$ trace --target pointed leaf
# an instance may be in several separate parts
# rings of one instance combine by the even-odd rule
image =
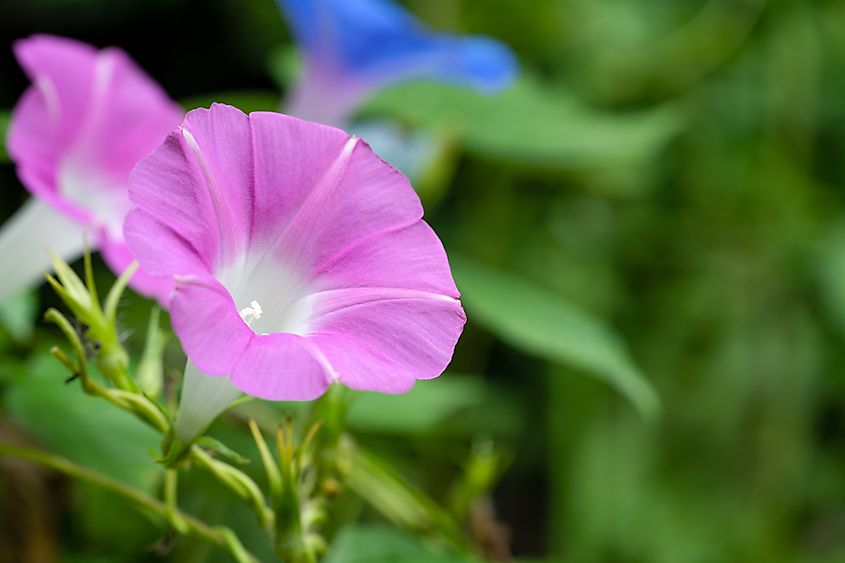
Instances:
[[[643,415],[651,417],[659,411],[659,400],[653,388],[631,359],[621,339],[608,326],[558,295],[512,275],[494,270],[468,259],[452,255],[450,260],[470,319],[484,325],[507,343],[552,361],[566,365],[606,380],[631,400]]]
[[[522,77],[514,86],[497,95],[489,96],[454,85],[424,82],[408,83],[385,90],[375,96],[364,108],[364,115],[388,115],[424,128],[438,128],[447,125],[458,133],[468,150],[489,157],[543,168],[565,170],[581,169],[602,170],[641,163],[657,155],[683,124],[683,115],[679,107],[667,105],[653,109],[623,112],[602,111],[588,106],[568,93],[540,83],[529,77]]]

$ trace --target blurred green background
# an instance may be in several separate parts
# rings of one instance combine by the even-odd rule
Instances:
[[[360,441],[398,465],[409,479],[441,501],[466,469],[466,460],[494,443],[495,455],[511,460],[488,500],[472,510],[471,527],[477,541],[491,540],[488,554],[502,556],[503,540],[519,560],[624,563],[756,561],[821,563],[845,561],[845,73],[845,2],[829,0],[414,0],[405,4],[437,29],[494,35],[512,46],[522,63],[522,77],[512,89],[491,98],[443,85],[408,84],[381,93],[364,108],[360,118],[387,118],[426,141],[433,156],[413,176],[430,221],[446,242],[470,321],[447,374],[401,397],[361,395],[353,405],[350,422]],[[249,109],[275,108],[290,75],[291,43],[285,22],[272,0],[34,0],[0,2],[0,111],[10,110],[28,83],[9,51],[12,40],[40,31],[126,49],[174,98],[190,107],[217,99]],[[156,437],[133,420],[61,382],[64,370],[45,352],[60,336],[36,318],[57,300],[45,288],[0,307],[0,440],[36,444],[153,491],[158,472],[147,451],[157,449]],[[163,540],[141,514],[111,495],[5,459],[0,462],[0,561],[46,562],[225,561],[225,555],[187,539]],[[346,511],[329,561],[422,561],[434,556],[358,504]],[[186,508],[210,521],[229,522],[251,547],[257,536],[252,515],[198,474],[183,487]],[[130,349],[142,350],[150,303],[128,295],[121,309]],[[8,161],[0,157],[1,215],[8,218],[27,196]],[[229,416],[211,431],[251,453],[241,417]],[[270,419],[295,405],[256,406]],[[173,372],[183,367],[177,344],[166,356]],[[114,278],[99,262],[102,284]]]

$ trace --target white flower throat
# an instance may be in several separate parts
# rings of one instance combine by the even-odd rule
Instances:
[[[261,335],[284,332],[302,335],[307,334],[312,314],[312,289],[301,274],[294,268],[289,267],[284,259],[277,255],[265,256],[266,253],[252,249],[228,266],[218,271],[217,277],[230,293],[238,309],[239,315],[252,331]]]

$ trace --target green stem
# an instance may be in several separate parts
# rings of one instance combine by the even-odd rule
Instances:
[[[77,360],[76,366],[59,348],[54,347],[52,353],[67,367],[76,375],[80,377],[84,391],[89,394],[102,397],[119,407],[132,413],[146,423],[152,426],[161,432],[166,433],[170,427],[169,422],[159,409],[145,396],[121,389],[108,389],[97,383],[89,374],[86,355],[81,341],[67,318],[56,309],[50,308],[44,315],[45,320],[54,324],[61,330],[74,349]]]
[[[346,463],[342,478],[347,487],[367,502],[396,525],[414,533],[427,535],[439,539],[460,553],[468,555],[474,555],[474,547],[452,516],[429,496],[406,481],[395,469],[372,453],[362,449],[347,436],[342,445]]]
[[[76,464],[60,456],[37,450],[0,442],[0,456],[13,457],[26,460],[98,486],[115,493],[156,514],[168,519],[170,510],[166,504],[159,500],[108,476]],[[206,540],[229,552],[238,563],[258,563],[258,559],[247,551],[230,529],[223,527],[212,527],[194,517],[180,511],[174,507],[175,515],[184,522],[187,534],[193,534]]]
[[[190,459],[199,466],[211,473],[219,482],[227,486],[236,494],[250,505],[258,517],[260,525],[266,530],[273,530],[275,515],[273,511],[267,504],[264,496],[257,484],[247,475],[235,467],[214,459],[199,446],[193,445],[190,450]]]
[[[181,534],[187,533],[188,529],[187,524],[181,516],[178,506],[177,496],[178,478],[178,470],[171,468],[165,469],[164,488],[164,498],[167,509],[167,517],[172,526]]]

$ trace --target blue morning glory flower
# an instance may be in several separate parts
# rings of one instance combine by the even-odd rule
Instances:
[[[429,29],[391,0],[278,0],[288,19],[303,56],[303,72],[289,97],[286,108],[289,113],[303,118],[335,124],[341,124],[368,95],[383,86],[405,80],[423,78],[467,84],[483,92],[491,92],[504,88],[513,80],[517,71],[515,56],[504,44],[491,38],[475,36],[463,37],[437,33]]]

